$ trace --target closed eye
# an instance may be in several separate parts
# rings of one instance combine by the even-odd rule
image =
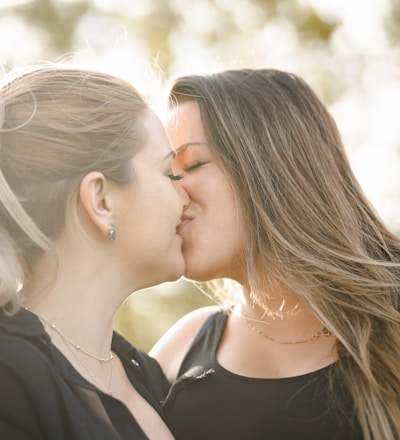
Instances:
[[[195,162],[194,164],[190,166],[185,168],[184,170],[185,172],[189,172],[194,170],[202,166],[203,165],[204,165],[208,162],[204,162],[198,161],[200,162]]]
[[[171,172],[168,174],[168,178],[169,178],[173,181],[177,181],[182,179],[183,178],[182,174],[178,174],[176,175]]]

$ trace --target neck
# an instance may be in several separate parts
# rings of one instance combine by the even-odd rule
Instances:
[[[25,307],[39,318],[55,344],[64,351],[62,345],[69,350],[83,353],[88,356],[99,361],[106,361],[110,359],[111,355],[111,346],[113,330],[113,325],[112,321],[106,324],[103,320],[98,319],[92,314],[87,314],[80,317],[72,313],[73,318],[70,318],[71,314],[66,313],[58,314],[39,307],[31,308]]]
[[[296,295],[290,292],[281,292],[272,296],[263,304],[258,304],[253,301],[253,297],[248,291],[244,291],[241,303],[237,310],[239,314],[245,316],[245,322],[252,327],[256,328],[261,332],[270,335],[272,339],[281,340],[295,340],[306,339],[324,327],[323,323],[319,320],[308,306]]]
[[[300,299],[297,295],[290,291],[283,289],[277,289],[273,293],[253,294],[250,290],[245,288],[242,292],[241,301],[241,309],[244,314],[252,318],[261,320],[266,322],[279,320],[281,321],[298,316],[303,315],[308,308]],[[263,298],[263,303],[257,301],[257,298]]]
[[[49,322],[55,326],[74,343],[100,356],[107,357],[111,346],[114,315],[122,302],[124,298],[119,298],[117,293],[123,289],[116,282],[112,283],[111,280],[117,278],[107,273],[107,269],[99,270],[105,263],[93,263],[93,259],[85,258],[83,262],[78,259],[75,261],[61,253],[56,258],[46,253],[38,260],[33,269],[33,275],[23,289],[24,304],[33,312],[43,317]],[[59,339],[55,334],[51,335],[55,342]]]
[[[36,310],[35,315],[41,320],[44,326],[48,328],[50,334],[51,332],[52,340],[55,335],[62,338],[63,342],[67,343],[72,348],[78,353],[82,353],[92,359],[96,360],[101,363],[108,362],[112,360],[113,356],[111,352],[111,347],[106,356],[102,354],[96,354],[92,351],[87,348],[85,349],[78,341],[78,339],[71,339],[71,337],[64,333],[64,331],[56,325],[54,320],[52,321],[48,318],[40,314]],[[27,311],[30,308],[25,307]],[[105,345],[108,347],[109,344]]]
[[[117,359],[112,357],[111,348],[114,315],[122,303],[133,290],[131,280],[123,277],[117,264],[111,264],[114,260],[108,253],[97,246],[90,247],[92,241],[84,242],[79,234],[72,234],[57,241],[54,254],[46,253],[40,255],[31,269],[31,275],[24,285],[22,291],[23,304],[39,316],[52,342],[82,376],[105,392],[111,393],[113,386],[113,366]]]

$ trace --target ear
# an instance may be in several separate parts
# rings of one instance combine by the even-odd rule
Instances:
[[[83,207],[88,217],[95,226],[99,229],[102,234],[107,234],[109,224],[112,223],[113,211],[112,198],[110,194],[110,190],[108,181],[102,173],[94,171],[87,174],[82,180],[80,186],[80,199]]]

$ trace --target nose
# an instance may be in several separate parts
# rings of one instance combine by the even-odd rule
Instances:
[[[186,191],[180,183],[180,181],[178,181],[176,185],[177,190],[180,196],[183,203],[183,210],[184,210],[188,207],[190,203],[190,199],[187,192]]]

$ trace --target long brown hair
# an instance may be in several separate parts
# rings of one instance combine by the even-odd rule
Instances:
[[[351,169],[335,122],[325,107],[308,85],[296,75],[276,70],[237,69],[204,76],[196,75],[181,77],[174,82],[170,95],[170,105],[193,99],[198,103],[207,140],[220,160],[235,190],[244,226],[248,282],[255,299],[260,305],[267,304],[266,294],[276,282],[287,286],[309,305],[316,315],[337,337],[338,362],[339,372],[352,395],[357,416],[366,440],[394,440],[400,438],[400,317],[399,310],[400,274],[400,242],[383,224],[364,195]]]

